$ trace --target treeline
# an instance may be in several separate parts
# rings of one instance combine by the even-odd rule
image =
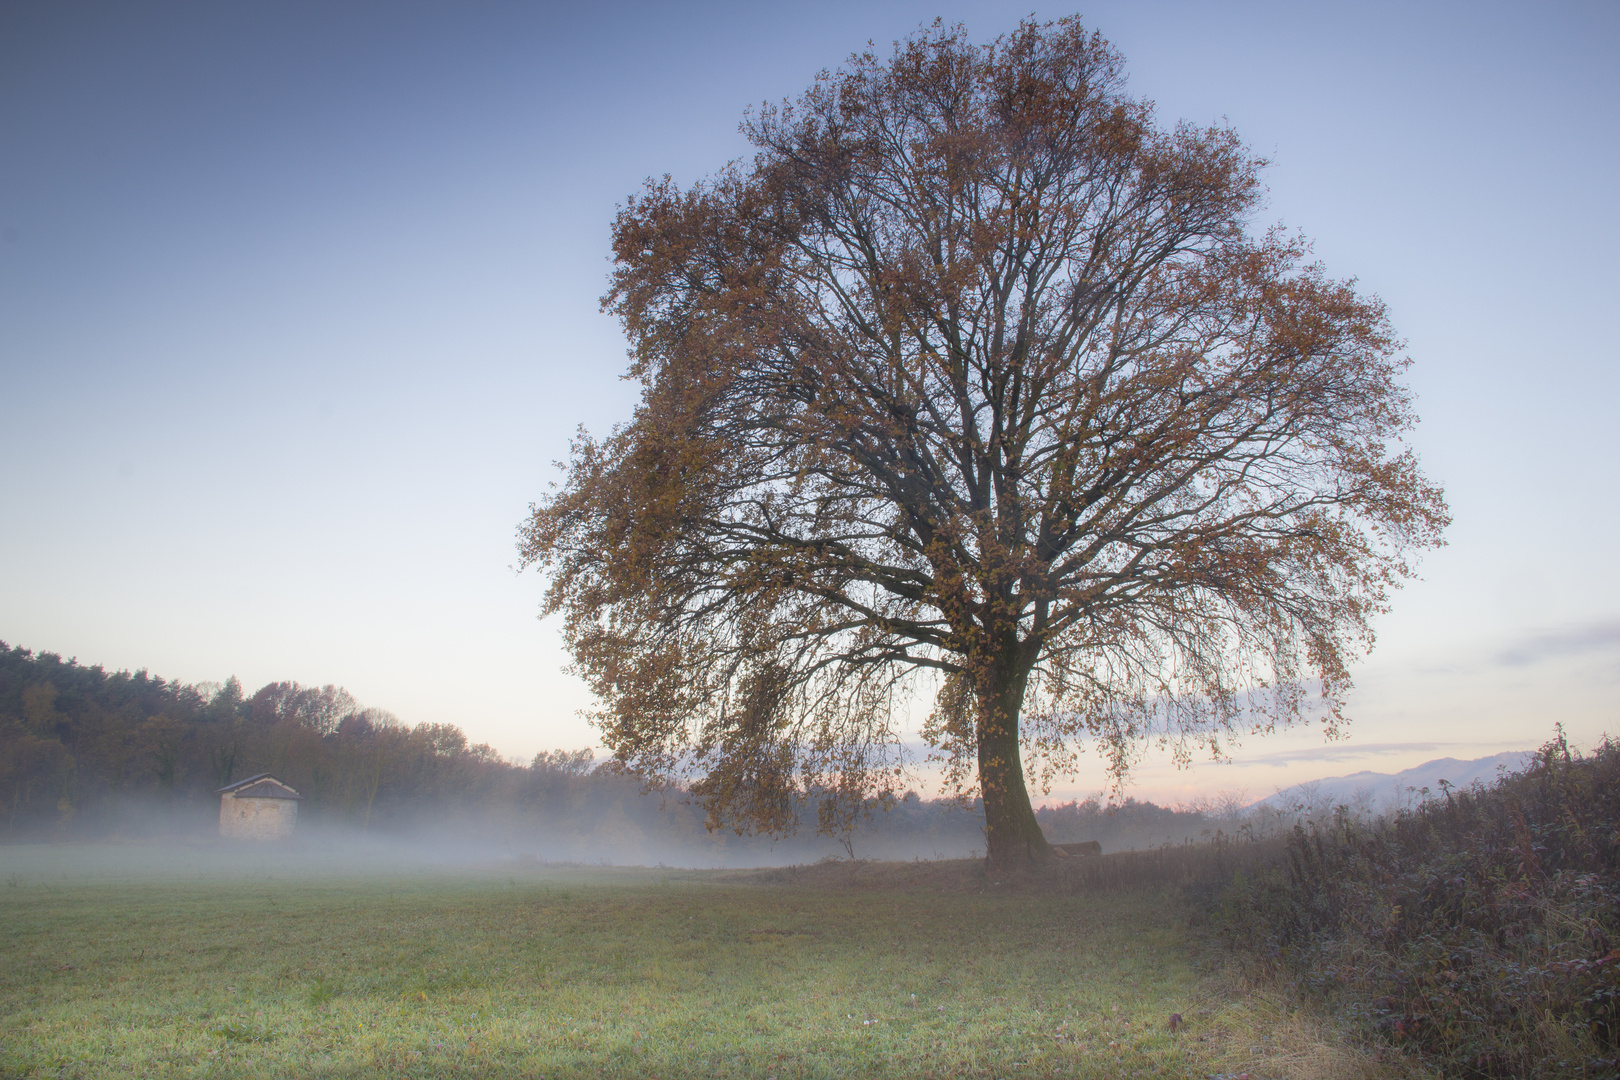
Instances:
[[[1094,797],[1082,800],[1037,807],[1036,816],[1047,839],[1054,843],[1095,840],[1101,843],[1105,852],[1140,850],[1208,841],[1218,833],[1233,833],[1238,823],[1236,815],[1220,813],[1215,807],[1172,808],[1128,797],[1116,803]]]
[[[137,672],[114,672],[0,642],[0,832],[15,839],[86,838],[211,830],[218,811],[217,788],[257,772],[272,772],[301,792],[300,830],[342,826],[373,833],[472,837],[543,857],[625,861],[696,860],[722,863],[817,857],[842,851],[863,857],[962,856],[983,844],[976,810],[908,795],[839,841],[815,835],[813,799],[805,801],[799,835],[784,841],[706,830],[702,813],[676,789],[648,792],[638,779],[595,764],[588,750],[543,752],[526,764],[508,761],[487,744],[473,744],[455,724],[404,724],[384,710],[364,707],[340,687],[271,682],[248,695],[234,677],[221,684],[187,684]]]
[[[0,642],[0,834],[14,839],[89,838],[213,830],[218,808],[216,789],[256,772],[272,772],[304,794],[299,820],[306,831],[339,826],[381,835],[461,835],[550,858],[727,863],[810,860],[831,854],[867,858],[962,857],[984,850],[980,806],[925,799],[911,793],[868,815],[844,837],[816,836],[816,799],[801,799],[799,832],[785,840],[706,830],[703,813],[675,789],[646,792],[640,780],[594,763],[589,751],[550,751],[525,764],[507,760],[487,744],[473,744],[455,724],[404,724],[386,710],[364,707],[342,688],[278,680],[247,694],[234,677],[221,684],[185,684],[141,672],[111,671]],[[1114,805],[1091,799],[1041,808],[1036,814],[1053,842],[1098,839],[1109,852],[1203,839],[1222,826],[1219,815],[1203,810],[1175,810],[1132,799]]]
[[[495,776],[513,770],[489,745],[470,745],[461,729],[447,724],[404,725],[384,710],[362,707],[343,688],[272,681],[248,696],[234,677],[221,684],[190,685],[137,672],[114,672],[0,642],[0,818],[9,832],[94,835],[128,825],[124,811],[138,807],[147,821],[155,810],[184,817],[187,809],[218,805],[213,790],[254,772],[275,772],[307,796],[301,811],[316,818],[343,819],[364,827],[419,804],[450,804],[488,789]]]

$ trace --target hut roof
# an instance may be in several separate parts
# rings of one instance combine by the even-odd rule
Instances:
[[[262,773],[244,779],[216,790],[218,794],[231,794],[236,798],[264,798],[300,800],[304,798],[288,785],[268,773]]]

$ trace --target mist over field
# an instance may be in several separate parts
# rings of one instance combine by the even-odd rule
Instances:
[[[104,859],[120,872],[156,868],[280,866],[286,872],[365,865],[379,870],[516,863],[735,869],[813,863],[827,859],[913,861],[983,856],[983,812],[978,802],[927,797],[912,790],[868,801],[827,834],[817,830],[824,793],[801,792],[789,815],[796,829],[777,837],[709,827],[708,812],[677,785],[646,782],[583,750],[542,752],[527,762],[510,761],[448,724],[406,724],[382,710],[365,707],[340,687],[274,682],[248,694],[235,682],[187,685],[140,672],[108,672],[47,653],[0,647],[0,846],[0,864],[16,863],[19,845],[71,841],[82,870]],[[1346,803],[1366,816],[1385,808],[1371,791],[1407,797],[1443,777],[1459,785],[1500,761],[1446,762],[1442,773],[1380,778],[1372,773],[1280,792],[1258,803],[1237,792],[1170,807],[1128,797],[1111,801],[1099,795],[1042,806],[1035,814],[1049,842],[1099,841],[1104,853],[1194,843],[1222,835],[1267,835]],[[219,837],[220,786],[268,772],[301,793],[292,839],[268,844]]]
[[[427,806],[364,830],[338,817],[301,816],[291,838],[278,841],[236,840],[218,835],[218,801],[168,802],[153,795],[124,797],[101,829],[46,827],[10,830],[0,841],[0,868],[50,849],[85,873],[105,859],[109,873],[191,874],[191,867],[224,874],[274,867],[285,873],[384,871],[568,864],[592,866],[743,869],[851,859],[901,861],[973,858],[984,854],[981,807],[907,793],[886,809],[873,806],[848,833],[818,834],[813,804],[805,804],[799,831],[782,837],[704,829],[702,811],[677,792],[643,792],[635,782],[606,772],[572,778],[572,799],[528,807]],[[1053,843],[1098,840],[1107,853],[1194,842],[1236,828],[1230,807],[1168,808],[1134,800],[1112,805],[1094,799],[1042,807],[1037,814]]]

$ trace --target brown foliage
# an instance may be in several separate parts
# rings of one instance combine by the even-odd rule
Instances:
[[[553,574],[546,610],[564,613],[570,647],[603,703],[597,720],[617,758],[645,776],[693,775],[715,818],[780,828],[787,793],[812,788],[858,797],[892,789],[903,766],[891,706],[919,670],[936,673],[940,706],[926,733],[962,786],[984,794],[991,859],[1049,855],[1029,808],[1023,755],[1033,754],[1042,777],[1067,768],[1081,739],[1098,740],[1121,774],[1144,738],[1177,748],[1319,715],[1335,730],[1351,659],[1370,642],[1369,621],[1447,522],[1443,499],[1398,440],[1414,421],[1383,305],[1307,262],[1304,242],[1276,231],[1251,236],[1262,165],[1227,128],[1157,128],[1150,104],[1125,97],[1119,55],[1067,19],[976,46],[941,26],[901,43],[887,62],[868,52],[822,78],[796,103],[762,109],[743,124],[758,154],[685,191],[665,177],[626,204],[614,226],[616,268],[605,304],[624,321],[644,395],[633,420],[602,440],[578,437],[565,486],[536,506],[520,532],[524,560]]]

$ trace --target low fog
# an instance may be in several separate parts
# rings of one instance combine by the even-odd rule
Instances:
[[[579,867],[756,868],[841,860],[930,860],[980,857],[984,852],[981,811],[977,805],[905,795],[885,808],[874,804],[850,832],[832,837],[815,832],[815,806],[804,804],[799,832],[783,838],[704,828],[702,810],[674,791],[646,792],[634,781],[604,769],[586,768],[560,778],[567,797],[498,810],[433,805],[386,815],[364,828],[318,805],[302,810],[290,837],[270,842],[220,836],[218,798],[167,799],[152,795],[122,798],[99,828],[64,828],[60,822],[26,831],[14,829],[0,843],[0,878],[11,882],[73,879],[307,877]],[[1036,814],[1053,843],[1098,840],[1105,853],[1274,835],[1299,821],[1329,817],[1335,805],[1326,800],[1249,805],[1235,793],[1172,809],[1130,799],[1111,804],[1096,798],[1041,807]]]
[[[162,865],[185,873],[273,866],[305,868],[494,866],[506,863],[689,868],[745,868],[813,863],[826,859],[911,861],[976,857],[984,853],[983,813],[976,803],[898,793],[833,817],[845,823],[834,836],[817,832],[825,792],[801,792],[785,817],[798,826],[785,836],[743,834],[714,824],[681,787],[649,783],[581,750],[543,752],[527,762],[508,760],[451,724],[405,724],[384,710],[364,707],[341,688],[275,681],[248,695],[238,683],[188,685],[136,672],[115,672],[0,643],[0,870],[43,857],[29,845],[76,845],[99,852],[119,874]],[[1218,837],[1262,837],[1348,802],[1361,817],[1375,812],[1371,799],[1310,790],[1254,805],[1237,793],[1170,808],[1128,798],[1112,803],[1100,797],[1041,807],[1036,815],[1050,842],[1098,841],[1104,853],[1202,842]],[[271,842],[232,840],[220,836],[221,789],[264,773],[296,792],[297,824],[288,838]]]

